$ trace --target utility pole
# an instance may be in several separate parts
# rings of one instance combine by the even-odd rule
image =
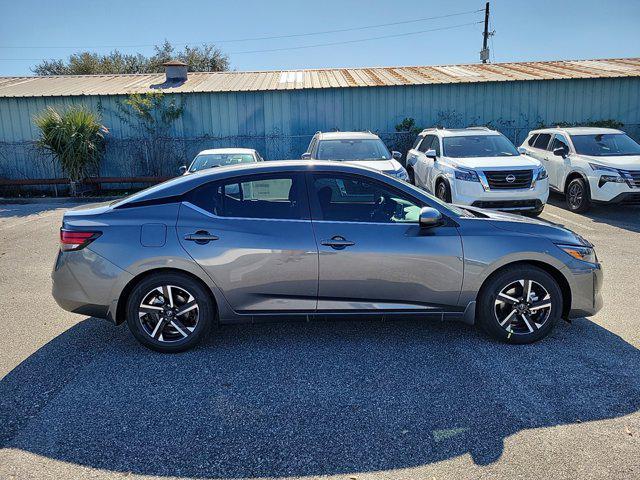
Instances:
[[[483,34],[483,47],[480,53],[480,58],[483,63],[488,63],[489,59],[488,39],[491,34],[488,30],[489,26],[490,4],[487,0],[485,7],[484,31]]]

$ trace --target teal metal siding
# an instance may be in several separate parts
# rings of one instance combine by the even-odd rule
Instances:
[[[184,103],[184,114],[174,125],[169,135],[181,142],[179,162],[188,161],[200,148],[226,146],[247,146],[259,148],[267,160],[284,156],[298,157],[304,150],[314,132],[321,130],[370,130],[376,132],[393,132],[396,124],[406,117],[414,118],[418,126],[425,127],[436,125],[455,127],[490,123],[517,143],[521,142],[528,131],[543,122],[548,125],[558,122],[578,122],[592,120],[613,119],[623,122],[631,135],[638,138],[640,121],[640,78],[615,78],[442,84],[429,85],[238,92],[177,94]],[[73,104],[83,104],[94,110],[101,109],[112,147],[104,163],[104,174],[129,175],[126,158],[118,160],[120,152],[117,147],[136,137],[138,133],[119,118],[117,104],[124,96],[85,96],[81,97],[46,97],[0,98],[0,177],[46,176],[54,172],[51,167],[31,167],[34,148],[19,149],[19,145],[32,142],[39,136],[32,117],[49,106],[59,108]]]

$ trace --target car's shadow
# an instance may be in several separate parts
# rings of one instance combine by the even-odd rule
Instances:
[[[581,215],[594,221],[634,232],[640,232],[640,205],[594,204],[589,211],[577,215]],[[567,208],[564,196],[553,192],[549,197],[548,204],[567,210]]]
[[[180,355],[162,355],[140,348],[124,328],[115,328],[97,319],[87,319],[50,342],[9,373],[0,383],[0,446],[20,449],[55,459],[112,471],[154,475],[213,478],[242,477],[313,476],[385,470],[418,466],[469,453],[477,464],[493,463],[503,454],[503,439],[521,430],[613,418],[636,412],[640,407],[640,350],[592,322],[581,318],[572,325],[561,323],[549,338],[530,346],[511,346],[497,343],[477,334],[470,326],[429,321],[342,321],[221,327],[202,347]]]

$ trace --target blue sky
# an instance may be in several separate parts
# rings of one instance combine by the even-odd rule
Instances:
[[[319,2],[298,2],[239,0],[230,1],[64,0],[0,0],[0,75],[27,75],[40,58],[65,58],[82,46],[105,54],[114,45],[136,46],[119,48],[125,52],[152,53],[151,44],[161,43],[165,38],[174,43],[193,43],[306,33],[400,22],[483,9],[484,0],[439,1],[425,0],[381,1],[323,0]],[[226,42],[217,44],[230,55],[232,68],[239,70],[255,70],[361,66],[421,65],[478,62],[482,24],[458,26],[482,20],[484,14],[477,12],[444,18],[336,33],[256,41]],[[492,27],[497,32],[492,39],[492,58],[494,62],[640,56],[640,0],[528,0],[492,0]],[[253,53],[246,52],[350,41],[390,35],[399,35],[391,38],[311,48]],[[407,32],[418,32],[434,29],[440,30],[404,36]]]

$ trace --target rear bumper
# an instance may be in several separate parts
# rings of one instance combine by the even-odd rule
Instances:
[[[116,286],[126,278],[131,278],[130,274],[89,249],[89,247],[79,251],[59,252],[51,275],[52,279],[52,295],[58,305],[65,310],[75,313],[102,318],[106,318],[111,320],[110,307],[117,296]]]

